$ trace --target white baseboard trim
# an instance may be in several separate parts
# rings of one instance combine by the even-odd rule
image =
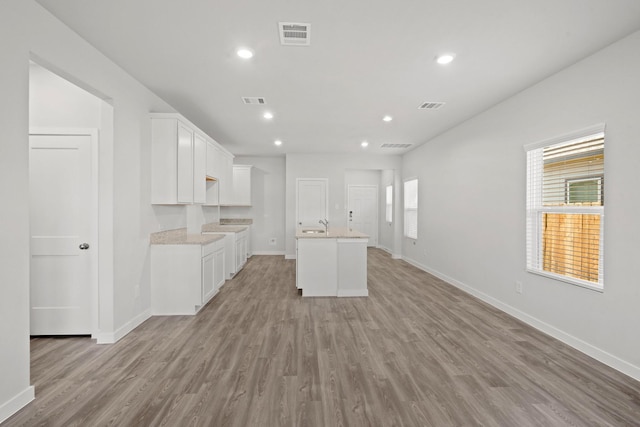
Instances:
[[[403,259],[403,256],[400,254],[394,254],[392,253],[391,255],[392,259]]]
[[[337,297],[368,297],[368,289],[363,289],[365,290],[338,290],[337,295]]]
[[[296,260],[296,255],[286,254],[285,255],[285,259],[290,260]]]
[[[285,255],[285,252],[283,251],[255,251],[251,254],[254,255],[277,255],[281,256]]]
[[[100,333],[95,336],[98,344],[113,344],[121,339],[141,324],[152,316],[151,308],[143,312],[112,333]]]
[[[444,281],[508,314],[541,331],[612,368],[617,370],[632,378],[640,381],[640,367],[634,365],[606,351],[592,345],[524,312],[480,291],[444,274],[423,265],[410,258],[402,257],[405,261],[424,271],[433,275]]]
[[[382,250],[389,254],[393,253],[392,252],[392,250],[384,246],[380,245],[378,246],[377,247],[377,248]]]
[[[34,400],[35,396],[35,390],[34,386],[29,386],[29,387],[6,402],[0,405],[0,424],[6,420],[17,412],[29,403]]]

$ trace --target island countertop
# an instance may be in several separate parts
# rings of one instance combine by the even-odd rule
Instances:
[[[297,227],[296,232],[296,238],[311,238],[315,239],[320,238],[368,238],[369,236],[359,231],[346,227],[329,227],[327,233],[323,227]],[[317,232],[303,232],[307,230],[313,230]]]

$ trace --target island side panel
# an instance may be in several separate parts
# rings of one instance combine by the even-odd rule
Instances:
[[[364,297],[368,296],[367,277],[367,249],[368,239],[364,238],[356,239],[337,239],[338,273],[337,271],[338,282],[337,297]]]

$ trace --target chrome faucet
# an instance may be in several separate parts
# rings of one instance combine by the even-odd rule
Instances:
[[[328,233],[328,226],[329,222],[325,217],[324,222],[322,219],[320,220],[319,221],[320,224],[324,225],[325,229],[325,233]]]

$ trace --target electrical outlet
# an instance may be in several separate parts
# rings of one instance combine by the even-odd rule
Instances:
[[[518,294],[522,294],[523,292],[523,283],[520,281],[516,281],[515,283],[515,287],[516,291]]]
[[[275,237],[268,239],[268,244],[272,246],[275,246],[277,242],[277,239]]]

